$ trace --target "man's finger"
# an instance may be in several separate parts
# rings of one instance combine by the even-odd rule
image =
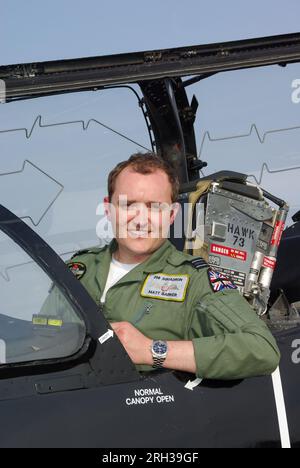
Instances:
[[[115,330],[118,328],[119,328],[120,324],[120,322],[113,322],[115,323],[110,323],[110,325],[114,331]]]
[[[122,329],[121,323],[120,322],[116,322],[114,323],[110,323],[111,326],[114,332],[118,335],[118,334]]]

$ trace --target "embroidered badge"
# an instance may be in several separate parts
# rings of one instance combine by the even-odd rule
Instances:
[[[83,263],[79,262],[72,262],[68,264],[68,266],[71,272],[75,275],[78,280],[82,278],[84,275],[86,271],[86,267]]]
[[[170,301],[184,302],[189,281],[189,275],[174,275],[162,273],[156,274],[150,274],[146,279],[142,287],[141,296],[146,297]]]
[[[208,270],[208,275],[210,283],[214,292],[218,292],[223,290],[226,289],[237,289],[237,287],[232,281],[229,277],[221,273],[219,273],[211,269]]]

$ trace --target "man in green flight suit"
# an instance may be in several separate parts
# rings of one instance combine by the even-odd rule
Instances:
[[[167,239],[169,227],[173,223],[178,210],[177,200],[179,183],[173,169],[164,161],[151,153],[134,155],[127,161],[121,163],[110,173],[108,181],[108,196],[105,200],[106,213],[113,226],[115,238],[109,246],[78,252],[68,263],[69,267],[86,288],[95,301],[103,304],[104,314],[132,360],[140,371],[161,367],[191,372],[201,378],[218,379],[237,379],[273,373],[278,365],[280,356],[275,340],[264,323],[240,294],[233,283],[210,269],[204,261],[178,251]]]

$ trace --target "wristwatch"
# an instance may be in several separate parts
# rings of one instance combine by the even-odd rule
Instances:
[[[153,363],[152,367],[155,368],[162,368],[165,360],[167,356],[168,349],[168,345],[166,341],[156,340],[154,340],[151,346],[151,350],[153,359]]]

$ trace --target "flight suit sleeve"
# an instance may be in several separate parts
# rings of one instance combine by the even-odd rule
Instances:
[[[197,376],[201,378],[226,380],[237,379],[270,374],[277,368],[280,358],[280,353],[274,338],[268,328],[238,291],[227,289],[216,293],[211,289],[209,293],[204,294],[195,304],[188,333],[193,342],[197,371]],[[209,280],[206,280],[210,288]]]

